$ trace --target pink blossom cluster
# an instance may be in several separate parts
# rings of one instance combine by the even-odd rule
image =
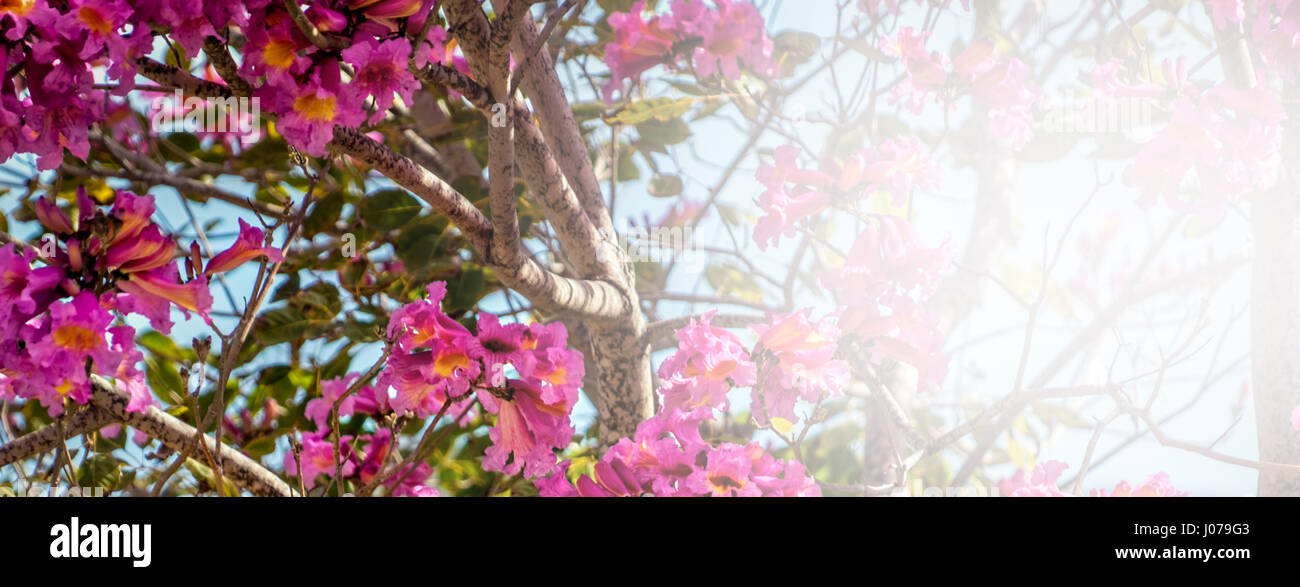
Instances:
[[[356,126],[378,120],[398,95],[408,102],[419,85],[407,66],[412,54],[419,68],[430,62],[448,63],[466,71],[467,65],[447,46],[445,29],[432,26],[426,39],[412,39],[408,35],[420,30],[435,0],[328,0],[310,3],[305,15],[320,33],[343,36],[347,49],[320,49],[308,40],[281,2],[254,0],[203,3],[180,0],[74,0],[57,4],[31,0],[0,4],[0,69],[24,73],[0,81],[0,161],[20,152],[36,153],[41,170],[59,166],[65,150],[84,160],[90,149],[88,129],[120,107],[107,99],[111,91],[94,89],[95,80],[117,82],[111,93],[122,96],[134,88],[138,59],[152,54],[160,30],[189,56],[202,55],[204,40],[237,28],[247,40],[240,52],[239,75],[252,86],[263,107],[278,117],[277,130],[294,146],[314,156],[324,155],[334,125]]]
[[[316,425],[316,431],[304,434],[298,455],[291,451],[285,454],[283,464],[284,472],[292,478],[301,474],[304,487],[309,490],[315,487],[320,476],[332,477],[340,471],[345,479],[352,479],[363,485],[370,483],[380,474],[392,451],[392,433],[383,427],[373,433],[356,436],[344,435],[339,438],[337,470],[335,445],[331,436],[335,405],[338,404],[337,415],[341,420],[360,414],[376,416],[389,413],[385,399],[377,394],[374,386],[356,384],[361,374],[351,373],[346,376],[322,382],[320,386],[322,395],[307,402],[304,415]],[[427,463],[410,464],[395,472],[383,482],[391,496],[436,497],[439,492],[426,484],[433,471]]]
[[[17,249],[11,242],[0,249],[0,326],[3,342],[0,348],[0,395],[39,401],[54,415],[62,413],[66,398],[84,405],[92,397],[91,374],[114,378],[131,397],[130,410],[142,410],[154,401],[136,364],[143,358],[134,347],[134,328],[114,323],[114,317],[134,313],[148,318],[155,330],[171,332],[170,310],[174,305],[187,315],[193,311],[206,319],[212,303],[206,279],[256,256],[280,256],[279,250],[261,247],[262,231],[245,225],[240,240],[230,249],[211,258],[206,269],[195,245],[185,259],[188,281],[182,281],[176,259],[179,252],[176,242],[153,222],[154,197],[118,192],[109,211],[98,208],[82,187],[77,194],[77,214],[71,217],[52,199],[39,198],[33,203],[40,223],[55,237],[36,248]]]
[[[1296,81],[1300,76],[1300,2],[1293,0],[1209,0],[1214,27],[1221,29],[1245,23],[1245,28],[1252,41],[1252,47],[1262,58],[1262,66],[1290,81]]]
[[[1282,123],[1286,118],[1285,109],[1276,94],[1263,85],[1250,89],[1239,89],[1225,83],[1200,91],[1184,81],[1172,101],[1169,123],[1145,144],[1126,171],[1125,181],[1143,192],[1146,202],[1161,200],[1176,209],[1192,212],[1209,222],[1217,221],[1230,205],[1249,193],[1270,188],[1277,184],[1281,167]]]
[[[941,180],[941,171],[922,142],[914,137],[889,138],[876,148],[866,148],[840,162],[825,159],[818,170],[801,168],[799,162],[800,149],[792,145],[779,146],[773,153],[773,165],[761,165],[756,174],[757,179],[767,189],[758,197],[758,204],[764,213],[754,229],[754,241],[763,249],[779,242],[782,237],[794,237],[799,221],[838,205],[848,206],[881,191],[890,195],[895,204],[905,202],[915,189],[932,190],[937,188]]]
[[[278,116],[277,129],[292,144],[312,156],[324,155],[335,125],[354,127],[379,121],[398,96],[409,104],[419,83],[408,69],[408,61],[413,55],[418,68],[433,62],[453,64],[463,71],[468,69],[463,59],[455,59],[447,47],[445,30],[433,25],[425,39],[412,39],[407,35],[422,28],[435,0],[336,0],[312,3],[305,16],[325,35],[348,33],[347,49],[321,49],[309,41],[281,3],[274,2],[250,11],[259,26],[244,28],[248,41],[238,75],[255,86],[254,96],[261,98],[266,108]],[[346,70],[351,80],[343,79]]]
[[[775,66],[772,58],[773,44],[766,34],[763,19],[757,8],[749,2],[728,0],[715,0],[712,8],[701,0],[673,0],[668,13],[646,17],[645,0],[640,0],[633,4],[630,12],[610,14],[608,20],[614,31],[614,39],[605,46],[605,61],[610,70],[611,80],[602,88],[605,101],[611,104],[614,91],[622,89],[626,80],[637,80],[642,73],[658,65],[680,68],[680,59],[698,76],[707,77],[719,72],[729,79],[739,79],[741,75],[740,64],[761,75],[769,75]]]
[[[818,496],[821,491],[800,462],[776,459],[755,441],[742,445],[725,442],[716,445],[703,440],[699,428],[703,422],[714,420],[717,410],[727,410],[726,392],[733,387],[754,386],[759,378],[756,365],[736,335],[710,324],[712,311],[678,331],[679,350],[660,365],[659,374],[662,379],[660,412],[639,425],[633,438],[623,438],[594,465],[590,474],[580,475],[571,483],[567,475],[571,463],[566,461],[556,473],[535,481],[543,496],[594,497],[635,496]],[[797,345],[787,345],[773,338],[772,342],[787,352],[798,352]]]
[[[846,362],[835,357],[839,348],[840,330],[829,316],[815,322],[810,319],[808,310],[773,316],[768,323],[751,327],[759,336],[756,354],[760,354],[760,377],[752,392],[752,412],[754,420],[761,426],[769,425],[774,418],[779,418],[792,425],[801,419],[794,409],[799,400],[815,404],[825,399],[840,396],[850,377],[850,368]]]
[[[890,104],[902,104],[914,113],[919,113],[930,96],[937,103],[949,108],[957,97],[968,93],[987,110],[988,129],[991,138],[1016,151],[1021,150],[1033,137],[1033,108],[1041,96],[1040,89],[1031,81],[1029,67],[1017,58],[1002,60],[994,55],[994,42],[987,39],[977,39],[953,57],[925,49],[925,42],[930,34],[929,30],[917,33],[912,27],[901,27],[896,37],[882,41],[881,48],[886,54],[900,58],[907,72],[906,77],[890,89]]]
[[[1058,488],[1060,475],[1070,467],[1066,463],[1059,461],[1048,461],[1039,465],[1028,475],[1022,470],[1015,473],[1012,477],[1002,480],[999,484],[999,494],[1003,496],[1016,497],[1069,497],[1073,495]],[[1135,487],[1124,480],[1117,484],[1113,490],[1095,489],[1089,493],[1094,497],[1183,497],[1190,494],[1175,489],[1167,474],[1161,472],[1147,478]]]
[[[838,326],[867,346],[868,357],[875,363],[887,357],[912,366],[918,373],[918,389],[941,385],[947,374],[947,358],[942,351],[944,337],[938,326],[938,317],[925,307],[939,287],[943,273],[952,261],[947,242],[931,249],[921,245],[912,225],[905,219],[893,216],[879,216],[866,226],[850,250],[844,266],[823,276],[822,282],[827,288],[842,294]]]
[[[496,420],[489,433],[493,445],[485,452],[484,469],[535,478],[553,472],[558,464],[554,451],[568,445],[574,433],[569,417],[585,374],[582,353],[567,347],[567,331],[563,323],[502,324],[495,315],[480,312],[475,333],[445,314],[439,306],[447,290],[444,282],[434,282],[427,287],[428,297],[401,307],[392,314],[387,333],[392,342],[392,353],[376,384],[379,390],[393,389],[391,394],[382,391],[373,395],[379,408],[401,414],[409,412],[420,418],[443,413],[455,403],[472,395]],[[455,420],[462,421],[469,416],[468,407]]]

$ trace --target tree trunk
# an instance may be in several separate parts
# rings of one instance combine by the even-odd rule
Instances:
[[[1300,111],[1295,102],[1300,95],[1292,85],[1287,91],[1288,117],[1282,150],[1283,177],[1274,189],[1258,194],[1252,208],[1252,221],[1255,244],[1251,297],[1252,381],[1260,461],[1300,465],[1300,433],[1291,428],[1289,415],[1300,402],[1300,264],[1296,258],[1300,247],[1300,196],[1295,176],[1295,163],[1300,158]],[[1260,496],[1300,496],[1300,476],[1283,472],[1260,470],[1258,490]]]

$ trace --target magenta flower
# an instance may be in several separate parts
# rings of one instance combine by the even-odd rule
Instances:
[[[118,290],[133,296],[123,311],[136,311],[150,318],[152,326],[164,333],[170,330],[169,303],[181,309],[188,318],[189,312],[194,312],[206,318],[212,307],[212,297],[205,277],[199,277],[184,283],[179,282],[179,272],[176,263],[170,263],[159,268],[144,272],[133,273],[126,279],[117,281]]]
[[[555,449],[567,446],[575,433],[568,416],[576,400],[576,392],[571,403],[566,397],[551,403],[544,401],[542,390],[535,384],[517,379],[508,381],[500,398],[494,393],[479,391],[478,398],[487,411],[497,415],[497,423],[488,431],[493,445],[486,450],[483,463],[484,469],[509,474],[523,473],[529,479],[553,473],[556,465]]]
[[[411,50],[410,42],[405,37],[381,42],[370,40],[357,43],[341,52],[343,60],[354,67],[355,74],[350,87],[358,92],[358,99],[362,101],[368,96],[374,96],[375,112],[370,115],[368,122],[372,124],[382,118],[394,101],[394,92],[408,105],[412,103],[412,95],[421,85],[407,69],[407,63]]]
[[[729,443],[725,443],[708,453],[706,468],[696,470],[687,481],[688,486],[697,493],[718,497],[753,497],[761,495],[761,491],[749,478],[752,465],[751,456],[745,447]]]
[[[719,72],[729,79],[739,79],[741,63],[760,75],[769,75],[775,67],[772,57],[773,44],[766,34],[763,20],[756,7],[749,3],[717,0],[713,9],[701,1],[677,0],[672,2],[670,14],[645,18],[645,1],[634,2],[629,13],[614,13],[609,16],[609,23],[614,32],[614,40],[605,46],[605,61],[610,71],[611,80],[602,88],[603,99],[612,104],[613,91],[621,88],[625,80],[636,80],[644,72],[660,64],[676,67],[676,61],[685,55],[678,54],[678,48],[695,46],[690,56],[695,74],[707,77]]]
[[[321,473],[331,477],[335,476],[335,456],[334,443],[322,433],[304,435],[302,439],[301,462],[302,480],[306,489],[314,489],[317,478]],[[357,468],[350,458],[350,436],[342,439],[341,446],[343,454],[342,473],[344,477],[351,477]],[[286,475],[298,477],[299,460],[292,451],[286,451],[282,465]]]
[[[322,397],[312,399],[306,405],[304,415],[315,423],[318,431],[330,430],[333,405],[339,400],[360,375],[359,373],[350,373],[344,377],[321,382]],[[339,405],[338,414],[341,419],[349,417],[356,413],[375,414],[379,412],[379,406],[375,399],[373,386],[362,386],[353,394],[344,399]]]
[[[239,71],[241,77],[252,80],[265,76],[267,85],[288,90],[296,89],[295,77],[304,73],[311,64],[310,58],[298,54],[311,45],[301,35],[294,24],[286,14],[276,13],[277,17],[265,26],[249,27],[246,32],[247,40],[244,50],[244,58]]]
[[[763,20],[756,6],[747,2],[733,2],[729,0],[716,0],[716,10],[708,13],[709,17],[693,21],[696,29],[703,38],[703,45],[694,49],[692,56],[696,74],[708,77],[719,71],[728,79],[739,79],[741,62],[760,75],[769,75],[776,66],[772,59],[773,44],[766,34]],[[677,0],[673,4],[675,14],[684,6],[693,5],[702,6],[702,3]]]
[[[281,115],[276,127],[291,144],[313,156],[325,156],[326,145],[332,138],[334,125],[355,127],[363,122],[366,116],[361,101],[355,92],[343,86],[340,79],[340,71],[336,61],[326,60],[319,63],[306,81],[288,88],[274,90],[266,87],[262,87],[262,95],[272,103],[272,109]]]
[[[446,282],[432,282],[426,288],[427,298],[404,306],[393,312],[387,330],[388,337],[396,341],[402,350],[413,350],[425,346],[434,339],[449,344],[465,341],[473,337],[464,326],[447,316],[440,310],[440,304],[446,293]]]
[[[844,361],[833,358],[837,348],[838,330],[827,318],[815,323],[809,321],[806,310],[784,315],[773,316],[769,323],[750,327],[759,335],[761,348],[776,360],[762,377],[763,384],[752,389],[753,417],[760,426],[768,425],[770,418],[779,417],[792,423],[799,420],[794,408],[798,400],[813,402],[840,395],[849,378],[849,367]]]
[[[710,321],[717,311],[710,311],[676,332],[680,349],[661,364],[657,374],[666,382],[662,390],[665,410],[682,409],[689,411],[702,406],[726,411],[728,407],[726,393],[734,386],[743,387],[755,384],[755,367],[738,337],[726,330],[711,326]]]
[[[480,313],[478,321],[478,335],[469,341],[470,354],[482,358],[488,377],[488,385],[497,386],[503,385],[506,377],[505,367],[513,365],[517,372],[531,374],[538,364],[535,353],[524,348],[524,337],[528,332],[528,326],[517,323],[502,325],[496,316],[488,313]],[[536,338],[529,336],[530,344],[535,344]]]
[[[433,282],[427,288],[428,298],[405,305],[392,313],[387,330],[388,337],[396,342],[387,366],[378,377],[375,397],[382,407],[400,414],[409,411],[421,418],[439,412],[448,400],[466,395],[481,375],[483,367],[479,357],[472,355],[476,342],[472,334],[463,326],[443,313],[439,305],[446,293],[445,282]],[[390,388],[395,392],[391,399],[386,393]]]
[[[0,320],[0,325],[4,330],[4,338],[11,338],[17,333],[17,328],[37,314],[43,312],[50,302],[63,295],[56,290],[64,277],[63,271],[56,267],[33,268],[32,264],[36,259],[36,253],[31,249],[24,249],[21,253],[17,252],[13,243],[0,246]]]
[[[1094,489],[1090,495],[1096,497],[1187,497],[1189,493],[1176,490],[1166,473],[1161,472],[1147,478],[1135,488],[1123,481],[1117,484],[1113,491],[1107,492],[1102,489]]]
[[[673,32],[662,29],[658,18],[644,19],[645,0],[639,0],[633,4],[630,13],[614,13],[609,15],[608,21],[614,32],[614,40],[605,45],[605,62],[610,71],[611,79],[601,90],[606,103],[612,103],[612,93],[620,88],[624,80],[635,80],[644,72],[671,59],[672,45],[679,39]]]
[[[273,263],[283,262],[284,258],[281,250],[275,247],[265,245],[265,235],[264,230],[251,226],[241,218],[239,220],[240,232],[236,242],[228,249],[212,257],[207,264],[203,272],[206,276],[231,270],[257,257],[265,257]]]
[[[1016,472],[1011,478],[1005,479],[999,483],[999,494],[1003,496],[1018,497],[1068,497],[1072,495],[1059,490],[1057,478],[1069,467],[1066,463],[1059,461],[1048,461],[1035,467],[1031,475],[1027,476],[1023,470]]]

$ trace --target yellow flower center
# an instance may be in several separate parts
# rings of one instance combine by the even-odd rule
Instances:
[[[320,97],[313,93],[309,93],[298,97],[294,103],[294,109],[310,122],[325,122],[333,120],[335,115],[336,101],[334,96]]]
[[[567,381],[567,370],[562,366],[557,368],[553,371],[544,377],[553,385],[564,385]]]
[[[459,353],[449,353],[439,356],[435,361],[434,370],[439,376],[448,377],[458,369],[467,367],[469,364],[469,359],[465,354]]]
[[[723,493],[728,492],[734,489],[736,490],[743,489],[745,485],[744,481],[735,479],[730,476],[721,474],[709,474],[708,479],[711,488],[716,492]]]
[[[82,6],[78,12],[79,18],[93,31],[101,36],[109,34],[113,29],[112,23],[108,20],[97,10],[89,6]]]
[[[0,13],[7,13],[14,14],[18,16],[26,16],[34,6],[36,0],[0,0]]]
[[[90,329],[79,325],[64,325],[54,331],[53,338],[56,344],[68,350],[84,352],[89,352],[97,347],[100,339],[96,333]]]
[[[296,56],[296,46],[291,40],[276,40],[268,43],[263,50],[262,56],[263,60],[267,65],[280,69],[287,69],[292,65]]]

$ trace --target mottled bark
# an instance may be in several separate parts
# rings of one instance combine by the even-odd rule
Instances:
[[[1289,415],[1300,402],[1300,265],[1297,261],[1297,253],[1300,249],[1300,187],[1295,180],[1294,170],[1289,170],[1276,188],[1256,195],[1251,212],[1255,249],[1251,287],[1251,305],[1252,383],[1260,460],[1285,464],[1300,464],[1300,432],[1291,427]],[[1260,470],[1257,493],[1262,496],[1300,496],[1300,475],[1271,470]],[[1283,164],[1293,167],[1300,158],[1300,109],[1295,106],[1300,94],[1292,87],[1288,112],[1289,119],[1283,149]]]

